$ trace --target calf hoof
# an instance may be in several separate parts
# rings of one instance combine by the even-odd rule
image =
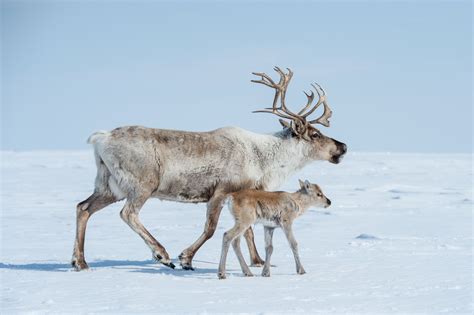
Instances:
[[[84,260],[80,261],[76,259],[73,259],[71,262],[71,264],[75,271],[77,271],[86,270],[90,268]]]
[[[262,273],[262,277],[270,277],[270,271],[263,271]]]
[[[218,279],[223,280],[221,279],[226,279],[226,274],[222,272],[218,272]]]
[[[183,270],[190,270],[194,271],[195,270],[193,266],[192,265],[192,257],[186,256],[183,251],[178,257],[180,261],[180,264]]]

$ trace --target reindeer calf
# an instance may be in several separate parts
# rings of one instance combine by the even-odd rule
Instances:
[[[269,192],[258,190],[243,190],[229,194],[228,201],[230,211],[235,220],[235,224],[233,228],[224,233],[222,247],[221,257],[218,272],[218,279],[226,279],[226,274],[225,270],[227,253],[231,242],[243,272],[247,276],[253,276],[243,257],[240,247],[240,236],[245,231],[254,223],[260,223],[264,224],[266,257],[261,276],[270,277],[270,259],[273,249],[272,242],[273,232],[276,227],[281,227],[287,238],[294,255],[298,275],[306,273],[300,261],[298,252],[297,243],[292,232],[292,225],[294,220],[301,215],[311,206],[316,206],[329,207],[331,202],[322,192],[319,186],[308,181],[303,182],[300,180],[301,189],[294,193],[282,192]]]

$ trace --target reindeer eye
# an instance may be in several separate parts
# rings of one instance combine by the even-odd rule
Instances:
[[[322,197],[322,194],[320,193],[317,194],[318,197]]]

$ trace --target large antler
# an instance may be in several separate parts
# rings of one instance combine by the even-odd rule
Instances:
[[[253,74],[261,77],[261,80],[250,80],[253,82],[263,84],[275,89],[275,94],[272,108],[267,108],[253,112],[258,112],[271,113],[283,118],[291,120],[289,123],[283,120],[280,120],[281,123],[292,130],[294,134],[305,139],[309,140],[308,130],[315,128],[311,125],[318,123],[328,127],[330,124],[329,119],[333,113],[326,102],[326,94],[320,85],[316,83],[312,85],[319,97],[318,102],[310,109],[315,95],[311,90],[309,95],[305,92],[304,92],[308,100],[304,108],[297,113],[294,113],[287,108],[285,102],[286,91],[289,83],[294,73],[287,67],[288,73],[284,73],[279,67],[274,67],[274,70],[279,73],[280,77],[279,83],[275,83],[267,74],[253,72]],[[314,112],[322,103],[324,106],[324,112],[320,118],[309,121],[306,118]],[[279,97],[281,105],[277,108],[277,104]]]

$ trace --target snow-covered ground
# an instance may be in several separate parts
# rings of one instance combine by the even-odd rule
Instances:
[[[92,268],[89,272],[72,272],[69,265],[75,230],[75,204],[88,196],[93,188],[95,168],[91,151],[69,152],[2,152],[1,231],[0,273],[1,277],[1,313],[189,313],[223,312],[254,313],[440,313],[473,313],[472,290],[472,226],[473,220],[472,155],[452,155],[351,153],[338,166],[318,161],[288,181],[282,189],[296,190],[298,176],[320,184],[334,205],[327,209],[314,209],[296,221],[294,229],[306,275],[296,275],[292,254],[281,231],[275,231],[272,278],[261,278],[259,268],[252,268],[257,277],[243,278],[234,253],[229,251],[227,280],[217,280],[216,272],[223,232],[232,226],[230,214],[224,208],[216,235],[198,252],[194,262],[197,271],[172,270],[154,263],[148,249],[139,237],[120,220],[119,213],[122,203],[115,204],[94,215],[89,222],[86,238],[86,258]],[[145,225],[167,249],[174,258],[200,235],[204,223],[205,204],[182,204],[150,200],[140,214]],[[263,229],[259,225],[256,229],[257,246],[263,256]]]

